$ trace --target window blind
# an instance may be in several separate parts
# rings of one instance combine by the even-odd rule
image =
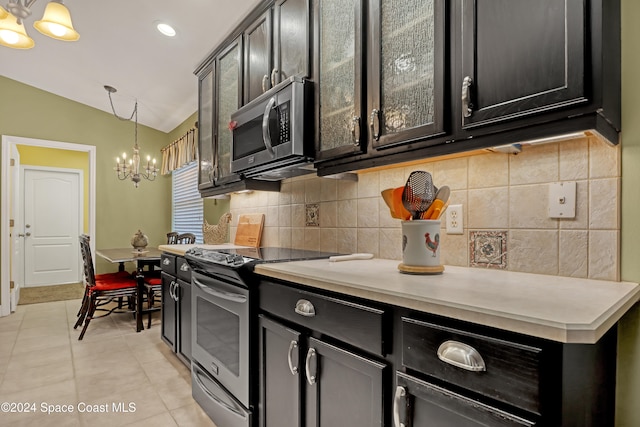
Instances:
[[[193,162],[185,166],[172,172],[172,230],[181,233],[192,233],[196,235],[196,243],[203,243],[203,234],[202,230],[203,218],[203,201],[198,190],[198,173],[197,162]]]

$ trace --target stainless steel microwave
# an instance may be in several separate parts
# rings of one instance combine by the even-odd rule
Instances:
[[[310,165],[313,161],[314,153],[313,122],[313,107],[312,82],[298,77],[291,77],[271,89],[238,110],[231,117],[230,129],[232,129],[233,137],[231,153],[231,171],[245,176],[267,179],[271,176],[275,179],[287,177],[285,172]]]

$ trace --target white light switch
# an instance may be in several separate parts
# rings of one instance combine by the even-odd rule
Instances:
[[[549,218],[575,218],[576,202],[576,182],[561,182],[559,183],[553,183],[549,184],[549,191],[548,214]]]

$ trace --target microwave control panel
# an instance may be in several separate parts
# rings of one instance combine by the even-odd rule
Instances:
[[[279,144],[290,142],[290,102],[288,101],[279,106],[278,110],[279,136]]]

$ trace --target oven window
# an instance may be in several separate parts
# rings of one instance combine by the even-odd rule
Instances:
[[[202,298],[198,297],[196,310],[197,316],[196,343],[210,355],[217,359],[226,369],[233,373],[236,377],[239,376],[239,360],[240,320],[238,315],[208,301]]]

